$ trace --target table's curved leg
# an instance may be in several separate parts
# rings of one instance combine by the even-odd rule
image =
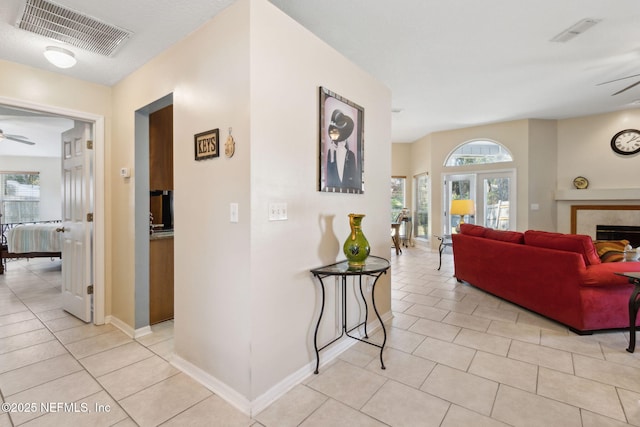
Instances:
[[[629,308],[630,330],[630,339],[629,346],[627,349],[628,352],[633,353],[635,349],[636,337],[636,323],[637,313],[640,306],[640,300],[638,297],[640,293],[640,286],[636,285],[631,295],[629,302]]]
[[[441,270],[442,262],[442,255],[445,247],[444,243],[444,239],[440,237],[437,238],[440,240],[439,249],[439,265],[437,270]]]
[[[317,337],[319,328],[323,314],[325,303],[325,293],[324,284],[321,278],[318,276],[321,286],[321,291],[322,297],[320,314],[317,322],[314,334],[314,347],[316,355],[316,366],[314,374],[319,374],[319,351],[317,341]]]
[[[381,325],[383,332],[383,342],[380,348],[380,355],[381,369],[386,369],[383,359],[383,352],[387,337],[385,326],[377,309],[375,302],[375,287],[378,280],[381,275],[380,273],[375,279],[373,284],[371,293],[372,299],[372,304],[376,315]],[[386,271],[383,273],[386,274]]]
[[[368,305],[363,291],[362,284],[362,274],[359,278],[359,286],[362,299],[364,303],[365,308],[365,312],[364,333],[365,338],[369,338],[368,335],[367,329],[368,309]]]

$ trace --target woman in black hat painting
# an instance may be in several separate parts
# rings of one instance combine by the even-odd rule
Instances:
[[[328,131],[331,142],[328,150],[326,187],[353,188],[360,189],[360,183],[358,177],[358,172],[355,154],[349,148],[347,139],[352,134],[354,127],[354,123],[352,119],[337,108],[332,114]]]

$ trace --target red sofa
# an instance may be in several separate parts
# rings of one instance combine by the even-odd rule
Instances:
[[[614,273],[619,272],[640,271],[640,262],[616,262],[602,263],[590,236],[546,232],[530,230],[523,233],[512,231],[500,231],[469,224],[462,224],[460,233],[452,235],[455,278],[568,326],[575,332],[583,334],[596,330],[623,328],[629,328],[628,304],[633,287],[627,279]],[[640,316],[636,324],[640,325]]]

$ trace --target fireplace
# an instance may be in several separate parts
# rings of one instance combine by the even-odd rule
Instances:
[[[595,240],[628,240],[633,247],[635,248],[640,246],[640,205],[571,205],[571,233],[589,235]]]
[[[633,248],[640,246],[640,226],[608,225],[596,225],[596,240],[628,240]]]

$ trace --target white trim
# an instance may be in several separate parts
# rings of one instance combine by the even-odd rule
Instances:
[[[0,104],[50,113],[71,118],[92,122],[94,127],[94,218],[98,219],[94,221],[94,284],[93,304],[94,310],[93,323],[99,325],[105,323],[105,255],[106,237],[105,233],[106,225],[105,205],[104,200],[106,195],[105,188],[105,120],[103,116],[46,104],[41,104],[23,100],[0,96]]]
[[[251,404],[248,399],[229,386],[190,362],[174,354],[170,363],[178,369],[185,373],[203,385],[229,403],[245,414],[250,416],[251,410]]]
[[[316,362],[315,358],[298,370],[282,380],[257,398],[251,401],[223,382],[186,360],[174,354],[171,360],[171,364],[203,385],[220,397],[248,416],[254,417],[297,385],[313,375]],[[327,366],[342,353],[359,341],[345,337],[321,353],[320,368]],[[380,324],[377,319],[366,326],[370,335],[380,329]],[[389,311],[381,316],[384,324],[393,318],[393,313]]]
[[[145,326],[141,328],[134,329],[129,325],[125,322],[116,317],[110,315],[105,317],[105,323],[111,324],[133,339],[137,339],[139,338],[153,333],[153,332],[150,326]]]
[[[599,189],[560,189],[555,191],[555,200],[560,201],[593,201],[616,200],[625,201],[623,200],[636,201],[640,198],[640,189],[636,188],[601,188]]]

